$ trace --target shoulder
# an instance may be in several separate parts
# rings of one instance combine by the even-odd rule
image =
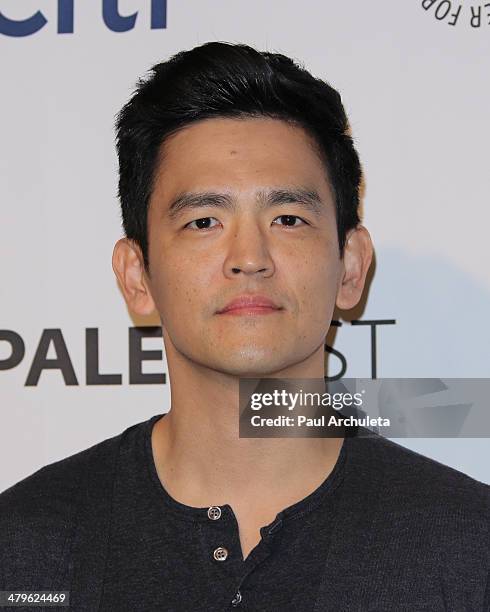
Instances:
[[[63,519],[74,502],[82,478],[89,464],[94,458],[106,456],[120,436],[115,437],[96,444],[88,448],[45,466],[19,481],[0,494],[0,527],[5,525],[7,521],[12,523],[18,516],[29,523],[41,520],[48,516],[54,519]],[[23,523],[17,526],[22,529]]]
[[[349,519],[357,534],[362,531],[371,568],[377,568],[372,581],[373,592],[378,593],[380,598],[392,598],[398,602],[389,609],[409,609],[401,606],[411,604],[410,609],[429,609],[421,604],[422,600],[435,602],[431,609],[442,609],[441,601],[451,601],[456,609],[482,609],[482,603],[490,593],[490,486],[471,477],[462,472],[379,435],[362,436],[350,438],[347,445],[349,466],[347,495],[345,499],[346,513],[350,512],[355,519]],[[406,584],[411,584],[411,590],[407,590]]]
[[[480,513],[488,521],[490,517],[490,485],[481,482],[458,470],[419,453],[383,436],[354,437],[354,444],[361,445],[362,460],[369,463],[380,476],[385,487],[390,490],[391,495],[397,494],[398,504],[413,502],[419,506],[439,504],[443,503],[452,508],[464,507],[468,512]]]
[[[140,424],[137,424],[114,436],[67,457],[47,465],[21,480],[0,494],[0,588],[39,588],[50,585],[36,582],[40,577],[46,582],[48,576],[55,576],[68,550],[82,510],[87,504],[87,487],[105,492],[112,479],[121,439]]]
[[[350,442],[351,456],[351,477],[361,491],[358,495],[370,500],[373,507],[372,514],[376,530],[387,535],[387,540],[396,541],[406,539],[407,546],[417,546],[419,551],[432,545],[434,550],[485,564],[486,569],[490,561],[490,486],[457,470],[381,436],[353,437]]]

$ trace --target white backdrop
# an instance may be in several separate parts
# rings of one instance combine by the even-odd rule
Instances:
[[[0,0],[0,14],[21,21],[41,10],[45,26],[26,37],[0,33],[1,56],[0,329],[13,331],[19,345],[24,344],[26,353],[16,367],[0,370],[1,402],[0,491],[44,465],[117,434],[130,425],[169,409],[169,384],[129,384],[128,327],[158,322],[131,319],[110,268],[113,245],[122,234],[116,197],[117,171],[113,129],[114,115],[130,95],[136,81],[152,65],[178,51],[211,40],[248,43],[260,49],[285,53],[303,62],[312,73],[326,79],[341,92],[365,171],[364,223],[371,232],[376,251],[376,267],[361,320],[395,320],[396,324],[377,327],[377,377],[489,377],[490,259],[488,255],[490,173],[488,169],[490,86],[486,58],[490,57],[490,20],[482,3],[466,2],[327,0],[168,0],[163,28],[164,0],[120,0],[117,7],[122,16],[138,13],[132,30],[114,32],[116,19],[102,18],[111,3],[103,0]],[[490,482],[490,440],[482,439],[410,439],[398,441],[486,482]],[[43,369],[36,384],[25,386],[42,334],[58,328],[79,384],[67,386],[59,369]],[[347,377],[371,377],[370,328],[344,323],[337,331],[334,347],[347,359]],[[122,384],[87,385],[85,329],[98,328],[100,373],[120,374]],[[143,373],[167,372],[163,353],[161,360],[144,362]],[[161,338],[143,339],[144,350],[164,349]],[[12,351],[9,341],[0,341],[0,361],[6,362]],[[331,376],[338,372],[339,362],[334,355],[328,361]],[[51,343],[47,358],[61,356]],[[151,5],[156,27],[151,29]]]

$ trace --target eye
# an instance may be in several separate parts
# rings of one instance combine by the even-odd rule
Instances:
[[[189,227],[193,224],[195,223],[197,227],[191,227],[191,229],[208,229],[210,228],[209,223],[208,225],[209,220],[213,219],[216,220],[215,218],[211,217],[203,217],[205,218],[200,218],[190,222],[185,225],[184,227]]]
[[[294,215],[282,215],[273,220],[275,223],[276,219],[280,219],[285,222],[285,227],[297,227],[301,225],[301,224],[305,224],[308,225],[308,223],[298,216]],[[296,220],[300,220],[302,222],[299,225],[295,223]]]

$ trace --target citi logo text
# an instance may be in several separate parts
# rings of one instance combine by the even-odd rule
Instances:
[[[40,9],[34,13],[23,18],[15,18],[9,17],[0,11],[0,34],[12,37],[23,37],[32,35],[38,32],[48,23],[48,19]],[[114,32],[126,32],[133,29],[137,21],[138,11],[128,15],[121,15],[119,11],[119,0],[102,0],[102,8],[101,15],[103,22],[108,29]],[[57,0],[57,34],[72,34],[75,30],[75,0]],[[150,2],[151,16],[151,29],[165,29],[167,25],[167,0],[138,0],[142,2]]]

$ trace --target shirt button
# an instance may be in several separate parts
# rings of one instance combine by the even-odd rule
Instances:
[[[218,561],[225,561],[228,555],[228,552],[226,548],[222,547],[219,547],[214,550],[213,555],[214,559]]]
[[[208,508],[207,514],[209,519],[214,520],[218,520],[221,516],[221,508],[217,506],[212,506]]]
[[[234,598],[231,602],[232,606],[235,607],[239,605],[239,604],[242,600],[242,596],[239,590],[238,590]]]

